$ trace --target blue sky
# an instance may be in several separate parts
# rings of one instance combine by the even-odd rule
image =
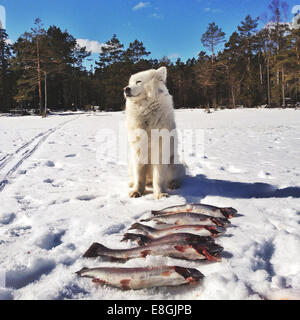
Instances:
[[[36,17],[40,18],[46,28],[50,25],[55,25],[68,30],[76,39],[85,39],[86,43],[93,40],[98,42],[92,43],[94,50],[100,47],[99,44],[106,42],[116,33],[121,42],[126,46],[136,39],[142,41],[153,58],[160,58],[165,55],[176,61],[178,56],[184,61],[188,58],[196,57],[198,52],[202,50],[201,36],[206,30],[208,23],[215,22],[226,34],[227,39],[248,13],[253,17],[259,16],[264,12],[269,12],[268,5],[271,0],[159,0],[80,0],[0,0],[0,4],[6,9],[6,28],[10,38],[14,41],[25,31],[30,31]],[[289,0],[288,21],[292,20],[292,8],[296,5],[300,5],[300,0]],[[97,53],[92,56],[97,58]]]

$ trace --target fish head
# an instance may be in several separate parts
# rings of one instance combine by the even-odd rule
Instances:
[[[205,256],[208,261],[221,261],[220,254],[223,250],[224,249],[223,247],[219,245],[214,243],[214,244],[205,245],[201,244],[192,244],[193,248],[200,254],[204,256]]]
[[[220,208],[221,213],[225,216],[225,218],[229,219],[231,218],[237,214],[237,210],[231,207],[228,207],[224,208]]]
[[[187,268],[183,267],[175,266],[175,271],[186,279],[188,283],[199,281],[203,279],[204,277],[204,276],[201,272],[196,269],[192,268]]]

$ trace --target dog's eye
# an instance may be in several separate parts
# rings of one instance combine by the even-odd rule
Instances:
[[[142,81],[141,82],[140,80],[136,82],[136,85],[141,85]]]

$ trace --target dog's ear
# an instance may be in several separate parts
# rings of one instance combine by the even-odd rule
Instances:
[[[167,69],[166,67],[162,67],[157,70],[156,71],[158,80],[165,82],[166,82],[167,76]]]
[[[156,98],[158,93],[157,90],[157,84],[156,86],[157,80],[154,78],[152,78],[151,81],[148,82],[144,87],[145,91],[146,90],[148,98],[153,99],[155,99]]]

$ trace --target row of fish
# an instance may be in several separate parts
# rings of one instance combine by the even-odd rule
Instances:
[[[125,233],[122,241],[128,240],[136,241],[139,246],[128,249],[112,249],[98,243],[93,243],[83,256],[84,258],[104,257],[119,261],[124,261],[135,258],[150,256],[165,256],[193,261],[198,260],[217,261],[221,261],[220,254],[223,250],[223,247],[215,243],[214,237],[224,233],[227,227],[231,224],[228,219],[234,216],[238,212],[232,208],[220,208],[203,204],[188,204],[173,207],[169,207],[159,211],[152,211],[152,217],[140,221],[143,222],[156,222],[157,226],[167,226],[164,228],[154,228],[144,224],[136,223],[131,226],[128,230],[136,230],[137,233]],[[183,284],[199,282],[204,276],[197,269],[174,266],[163,266],[159,267],[137,268],[94,268],[92,269],[84,268],[76,273],[80,276],[93,278],[93,281],[125,289],[138,289],[159,286],[175,286]]]

